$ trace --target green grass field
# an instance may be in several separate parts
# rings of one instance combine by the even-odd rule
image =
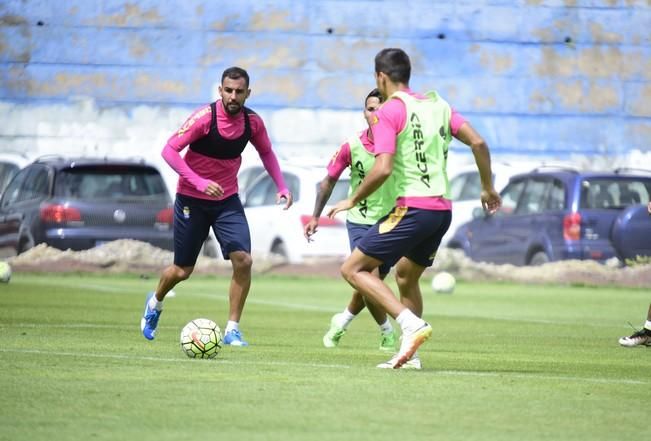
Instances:
[[[168,298],[156,341],[148,342],[140,335],[139,324],[145,294],[157,282],[132,276],[47,275],[15,274],[10,284],[0,286],[0,440],[302,440],[528,440],[637,440],[646,436],[650,391],[651,348],[619,348],[616,338],[632,333],[627,321],[640,326],[648,309],[650,291],[630,289],[459,283],[454,295],[437,295],[425,288],[425,318],[434,326],[434,337],[420,349],[423,371],[378,370],[375,365],[390,358],[378,350],[379,335],[369,313],[360,314],[337,349],[324,349],[320,341],[332,314],[343,309],[351,293],[343,281],[316,278],[256,277],[241,326],[250,348],[223,348],[216,360],[190,360],[180,350],[178,340],[181,327],[190,319],[207,316],[223,326],[226,320],[228,279],[195,277],[178,286],[176,298]]]

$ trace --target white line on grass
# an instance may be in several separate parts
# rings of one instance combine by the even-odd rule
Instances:
[[[246,304],[254,304],[268,306],[273,306],[295,310],[301,310],[319,312],[337,312],[341,309],[336,306],[324,306],[276,301],[272,300],[261,300],[249,297]],[[447,315],[446,318],[457,318],[478,319],[527,323],[568,326],[577,324],[574,322],[569,322],[553,320],[537,319],[529,318],[531,319],[494,315],[490,316],[482,315]],[[103,285],[89,284],[75,285],[62,281],[46,282],[36,281],[32,283],[39,283],[51,285],[65,286],[106,292],[125,293],[131,295],[130,288],[124,287],[114,287]],[[189,293],[183,293],[182,295],[226,302],[230,298],[226,295],[214,294],[202,292],[193,292]],[[594,322],[589,321],[580,325],[585,326],[603,328],[613,328],[618,326],[613,324]],[[628,328],[630,327],[622,323],[619,328]]]
[[[494,371],[490,372],[437,370],[431,371],[424,370],[420,372],[440,376],[462,376],[504,378],[515,378],[527,380],[536,380],[534,379],[561,381],[582,382],[609,384],[646,385],[647,381],[585,377],[556,376],[533,373],[519,373]],[[96,354],[50,351],[22,349],[8,349],[0,348],[1,353],[12,353],[89,358],[94,358],[124,360],[131,360],[185,363],[191,360],[183,358],[167,358],[113,354]],[[240,360],[235,361],[219,359],[214,362],[230,364],[251,365],[282,366],[290,366],[314,368],[339,369],[343,368],[347,369],[353,367],[349,365],[283,362],[269,361],[265,362],[245,361]]]
[[[573,381],[581,381],[594,383],[613,384],[629,384],[633,385],[646,384],[650,382],[637,380],[614,379],[587,377],[579,377],[557,376],[534,373],[493,372],[488,371],[484,372],[470,371],[447,371],[435,371],[435,375],[462,376],[489,377],[497,377],[520,378],[525,379],[536,378],[548,380]]]
[[[10,349],[0,348],[0,352],[7,353],[15,353],[41,355],[78,357],[87,358],[99,358],[106,359],[129,360],[152,361],[172,362],[181,362],[183,363],[191,361],[187,358],[168,358],[111,354],[97,354],[49,351],[22,349]],[[214,362],[231,364],[250,365],[287,366],[298,366],[314,368],[330,368],[335,369],[350,368],[351,365],[333,364],[302,363],[267,361],[268,362],[245,361],[240,360],[235,361],[219,359]]]

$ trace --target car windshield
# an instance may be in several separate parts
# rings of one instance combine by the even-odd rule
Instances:
[[[55,187],[55,195],[62,197],[79,199],[122,200],[167,198],[167,192],[164,182],[160,174],[154,169],[147,167],[119,166],[98,166],[93,167],[81,167],[65,170],[58,175]]]
[[[588,209],[620,209],[630,205],[641,204],[646,204],[650,201],[651,193],[651,179],[621,177],[616,179],[602,178],[596,178],[584,179],[582,182],[580,207]]]

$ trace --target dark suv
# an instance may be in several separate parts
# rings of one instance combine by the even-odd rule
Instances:
[[[544,167],[512,177],[501,193],[503,205],[500,211],[492,216],[485,215],[480,208],[473,220],[461,226],[448,243],[448,247],[461,249],[474,260],[496,263],[509,263],[517,265],[536,265],[551,261],[570,259],[589,259],[601,261],[616,257],[622,260],[640,255],[651,255],[651,218],[647,213],[647,205],[651,196],[651,173],[619,171],[611,172],[581,172],[570,169]]]
[[[0,256],[12,256],[41,243],[60,249],[82,250],[92,248],[105,242],[124,238],[140,240],[165,249],[173,249],[172,225],[173,215],[171,200],[162,177],[156,168],[138,160],[115,160],[103,158],[78,158],[44,157],[37,160],[24,168],[14,177],[5,190],[0,201]]]

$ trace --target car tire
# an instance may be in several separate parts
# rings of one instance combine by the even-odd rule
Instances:
[[[17,250],[17,254],[19,255],[29,250],[34,247],[34,245],[33,241],[27,238],[22,238],[19,243],[18,249]]]
[[[539,266],[543,264],[548,263],[550,260],[546,253],[543,251],[536,251],[531,257],[528,264],[531,266]]]
[[[271,252],[271,254],[281,257],[286,263],[289,259],[289,256],[287,251],[286,244],[281,240],[276,240],[272,245],[270,252]]]

